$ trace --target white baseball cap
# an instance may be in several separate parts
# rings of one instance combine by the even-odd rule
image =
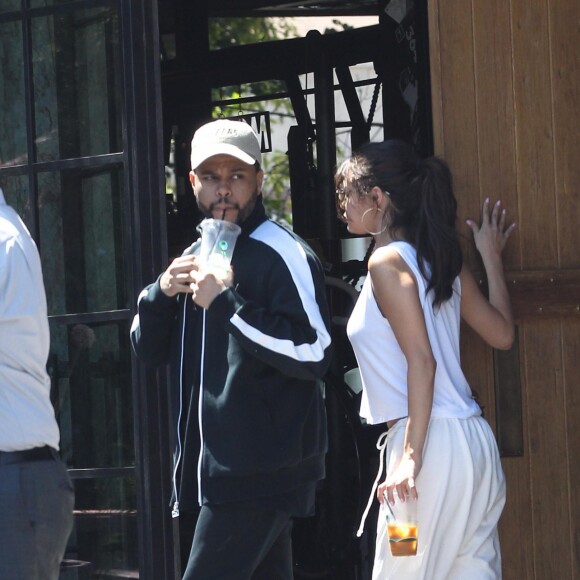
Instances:
[[[226,119],[219,119],[201,126],[194,134],[191,144],[191,167],[193,171],[202,163],[210,157],[221,154],[230,155],[237,158],[246,164],[253,165],[257,162],[261,165],[261,148],[257,136],[249,124],[243,121],[237,121]]]

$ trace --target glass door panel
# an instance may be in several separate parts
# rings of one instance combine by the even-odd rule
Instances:
[[[122,151],[121,126],[121,113],[119,24],[117,12],[111,7],[77,10],[32,18],[32,43],[37,161],[47,161],[104,154]]]
[[[51,393],[57,419],[61,429],[61,455],[70,469],[94,469],[128,467],[135,466],[130,347],[128,336],[130,322],[126,320],[103,323],[86,323],[58,324],[53,318],[50,322],[51,330],[51,347],[48,366],[52,386]]]
[[[15,209],[30,231],[32,229],[31,220],[32,219],[27,176],[6,176],[0,176],[0,186],[4,193],[7,203]]]
[[[23,60],[23,49],[22,24],[20,20],[0,23],[0,125],[2,138],[0,140],[0,168],[15,165],[21,165],[27,163],[26,114]]]
[[[20,9],[21,5],[21,0],[0,0],[0,13],[5,12],[7,12]]]
[[[49,315],[110,311],[129,308],[127,277],[128,228],[125,222],[125,193],[123,183],[123,173],[120,167],[69,170],[39,174],[38,180],[40,232],[40,245],[44,269]]]
[[[74,528],[69,540],[60,579],[95,578],[111,580],[115,578],[138,578],[137,492],[134,471],[135,460],[130,347],[128,336],[129,322],[59,324],[51,319],[51,349],[48,365],[52,385],[51,396],[61,431],[60,453],[70,470],[75,490]]]
[[[138,578],[138,556],[137,515],[135,495],[135,477],[130,476],[95,479],[75,479],[76,502],[75,507],[75,524],[69,541],[68,556],[77,563],[78,570],[76,575],[69,578],[95,578],[111,580],[115,578]],[[68,577],[61,573],[61,578]]]

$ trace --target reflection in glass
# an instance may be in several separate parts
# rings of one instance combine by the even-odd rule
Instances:
[[[79,575],[73,578],[135,578],[138,568],[138,547],[135,477],[111,478],[74,480],[75,494],[75,511],[74,526],[66,551],[65,560],[77,562]]]
[[[32,44],[37,160],[45,161],[80,157],[117,152],[122,149],[121,130],[119,23],[116,10],[106,8],[75,10],[47,16],[37,17],[32,20]]]
[[[51,379],[51,396],[61,431],[60,453],[68,467],[72,469],[134,466],[135,460],[134,453],[133,420],[129,331],[129,321],[94,324],[56,324],[51,319],[51,349],[48,364],[48,368]]]
[[[96,312],[129,308],[127,284],[127,267],[125,262],[128,244],[128,227],[125,222],[124,201],[125,195],[121,168],[109,167],[105,169],[72,170],[38,174],[40,237],[40,248],[44,271],[49,315]]]
[[[28,176],[9,176],[0,174],[0,188],[2,188],[6,202],[19,214],[30,231],[31,229],[31,208],[29,199]]]
[[[24,81],[22,29],[21,21],[0,23],[0,126],[2,130],[0,141],[0,168],[13,165],[19,165],[27,162],[26,117],[24,90]]]

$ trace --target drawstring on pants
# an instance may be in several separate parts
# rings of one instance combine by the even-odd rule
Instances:
[[[365,509],[356,535],[359,537],[363,534],[365,521],[371,506],[380,479],[383,472],[385,453],[387,445],[387,436],[389,432],[385,430],[379,437],[376,444],[376,447],[379,451],[379,469],[371,491],[370,496]]]

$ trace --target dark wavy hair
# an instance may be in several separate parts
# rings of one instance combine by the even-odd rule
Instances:
[[[377,143],[368,143],[356,151],[337,171],[335,181],[339,197],[344,194],[365,196],[376,186],[389,195],[391,201],[385,219],[390,234],[401,236],[416,249],[419,269],[428,282],[427,291],[434,290],[433,305],[438,306],[453,296],[452,284],[461,271],[463,260],[456,228],[457,202],[453,192],[451,172],[444,161],[436,157],[421,159],[408,143],[395,139]]]

